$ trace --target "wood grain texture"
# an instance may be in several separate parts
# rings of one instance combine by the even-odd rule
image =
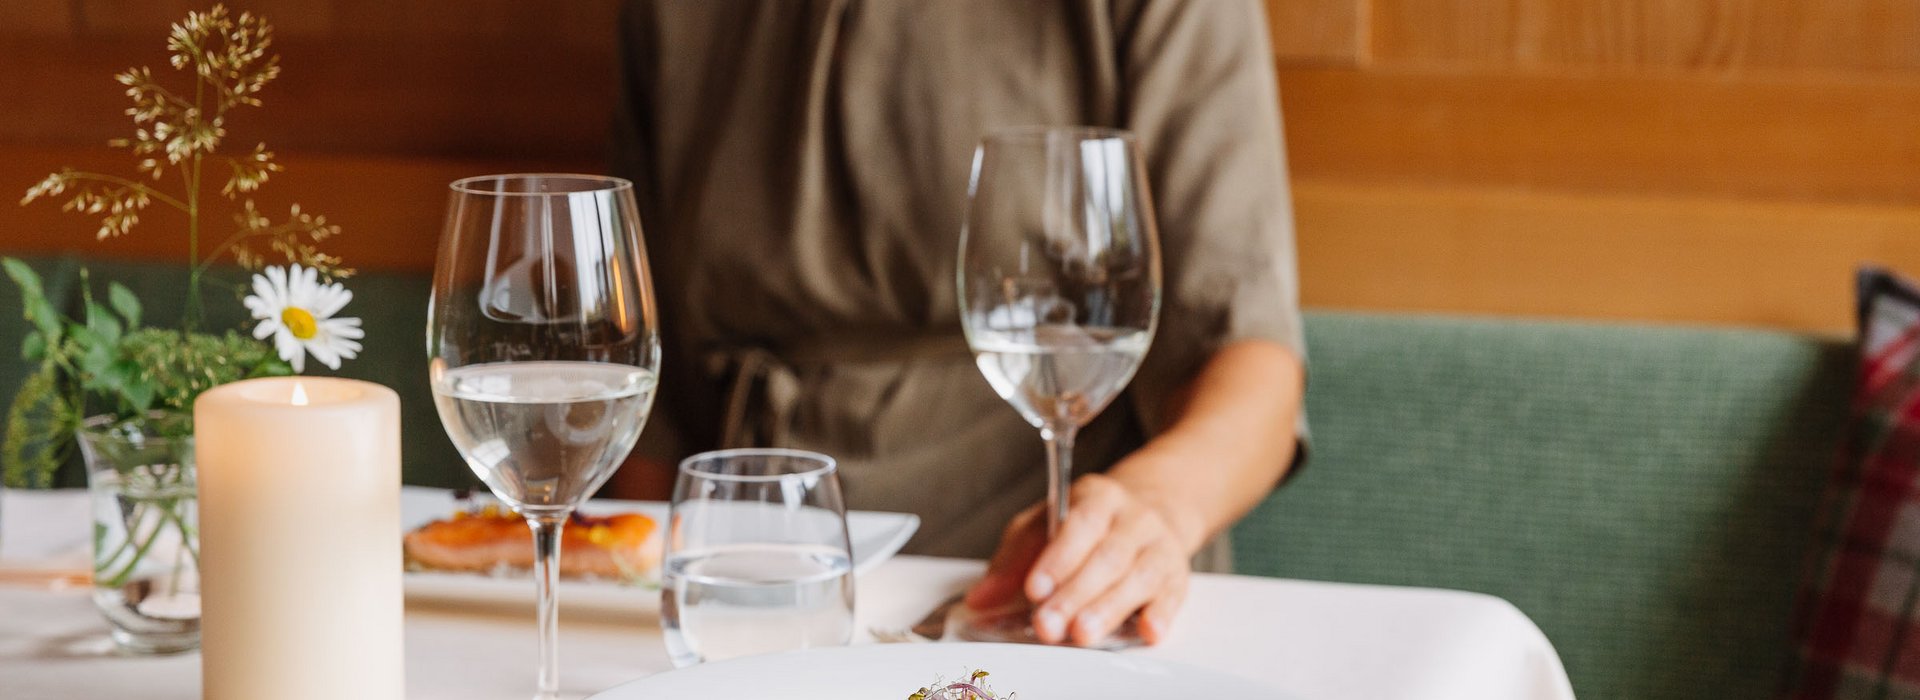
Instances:
[[[1761,0],[1374,0],[1372,16],[1374,55],[1383,66],[1542,69],[1642,69],[1722,71],[1888,71],[1920,68],[1920,4],[1907,0],[1821,0],[1815,3]]]
[[[1853,265],[1874,259],[1920,274],[1920,2],[1901,0],[1269,0],[1298,212],[1303,294],[1312,306],[1752,324],[1827,331],[1845,329]],[[290,165],[262,200],[276,213],[294,199],[347,227],[338,249],[362,268],[429,270],[448,181],[464,175],[522,169],[595,170],[606,149],[614,77],[612,33],[619,0],[571,0],[556,6],[505,0],[471,0],[458,7],[379,0],[252,0],[232,5],[264,12],[278,24],[288,72],[266,93],[267,108],[233,119],[234,142],[266,140]],[[45,206],[22,209],[7,205],[26,186],[62,164],[123,171],[125,157],[100,145],[128,129],[112,73],[133,65],[164,66],[163,28],[195,4],[162,0],[17,0],[0,4],[0,65],[0,95],[0,253],[57,251],[174,260],[179,246],[158,212],[135,237],[95,243],[92,223]]]
[[[0,3],[0,39],[24,36],[45,36],[58,37],[71,36],[75,26],[73,14],[68,0],[7,0]]]
[[[610,49],[575,46],[556,41],[525,45],[518,51],[503,51],[498,40],[450,38],[423,44],[409,39],[322,40],[287,38],[277,43],[286,71],[261,94],[265,107],[238,113],[231,118],[233,139],[264,140],[273,148],[344,153],[494,158],[591,159],[603,157],[608,138],[616,78]],[[0,56],[33,56],[34,70],[0,70],[0,94],[8,95],[8,107],[0,110],[0,143],[91,146],[128,133],[125,96],[110,76],[132,65],[151,65],[162,80],[185,80],[167,69],[163,44],[111,39],[74,40],[29,38],[0,45]]]
[[[1303,303],[1321,308],[1476,313],[1760,326],[1842,334],[1851,330],[1852,276],[1856,266],[1872,261],[1920,276],[1920,206],[1774,202],[1711,198],[1539,192],[1498,188],[1360,184],[1302,178],[1294,184]]]
[[[1301,177],[1736,197],[1909,202],[1920,200],[1920,75],[1834,81],[1815,77],[1585,76],[1286,68],[1279,73],[1292,168]]]
[[[81,22],[74,37],[115,37],[146,43],[157,49],[164,48],[168,28],[185,17],[189,11],[205,11],[214,4],[200,0],[69,0],[75,4]],[[269,19],[279,37],[318,37],[331,36],[335,27],[333,9],[336,2],[315,0],[237,0],[223,3],[233,12],[251,12]]]
[[[1368,53],[1369,35],[1367,21],[1369,0],[1267,0],[1267,11],[1273,47],[1280,64],[1309,64],[1355,65],[1365,62]]]
[[[327,242],[327,251],[343,257],[351,267],[430,273],[447,201],[447,183],[462,177],[492,173],[538,171],[593,172],[593,162],[530,159],[500,160],[342,156],[298,152],[281,154],[288,171],[275,175],[257,199],[265,212],[279,221],[295,201],[307,212],[323,215],[343,227],[342,235]],[[87,256],[167,261],[183,261],[184,217],[157,204],[146,212],[139,227],[129,235],[102,241],[94,238],[98,218],[62,212],[58,201],[38,202],[26,207],[13,206],[27,187],[62,167],[124,175],[132,169],[124,155],[106,148],[42,148],[9,146],[0,159],[0,254],[74,253]],[[202,222],[213,237],[231,232],[228,204],[218,199],[216,186],[207,193],[215,200]]]

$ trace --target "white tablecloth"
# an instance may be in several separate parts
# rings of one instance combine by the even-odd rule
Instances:
[[[1454,591],[1325,583],[1238,576],[1200,575],[1194,582],[1184,611],[1170,639],[1158,647],[1123,652],[1183,662],[1258,679],[1303,700],[1571,700],[1573,696],[1559,659],[1539,629],[1517,609],[1498,598]],[[9,700],[131,699],[182,700],[199,697],[199,654],[144,659],[116,655],[84,590],[53,590],[43,585],[0,583],[0,697]],[[534,640],[531,609],[481,609],[410,599],[406,632],[409,697],[418,700],[522,699],[531,693]],[[628,615],[565,615],[562,624],[562,677],[565,690],[579,697],[669,667],[654,613],[639,606]],[[857,627],[864,632],[875,627],[902,628],[980,575],[981,562],[904,556],[888,561],[858,581]],[[72,544],[84,541],[87,523],[83,498],[7,491],[0,499],[0,570],[12,571],[74,564]]]

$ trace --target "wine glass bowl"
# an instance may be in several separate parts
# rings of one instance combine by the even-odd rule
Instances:
[[[535,546],[535,574],[539,596],[540,658],[537,699],[557,694],[557,606],[554,596],[561,532],[569,513],[610,478],[637,439],[652,406],[660,354],[652,291],[630,182],[614,177],[529,174],[474,177],[453,182],[436,268],[427,334],[430,382],[443,426],[472,471],[504,502],[528,519]]]
[[[1158,240],[1150,194],[1133,135],[1123,131],[1083,127],[1034,127],[990,133],[976,151],[960,248],[957,282],[962,324],[977,365],[993,389],[1039,431],[1048,448],[1048,534],[1056,534],[1067,512],[1072,445],[1077,432],[1117,397],[1134,375],[1149,347],[1157,324],[1162,289]],[[1033,641],[1033,631],[1019,614],[964,625],[961,636],[986,641]]]

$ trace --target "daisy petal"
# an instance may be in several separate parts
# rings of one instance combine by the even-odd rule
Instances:
[[[318,294],[317,271],[295,265],[294,270],[294,277],[290,281],[290,290],[295,298],[291,304],[305,308],[312,308],[316,306]]]
[[[341,310],[352,298],[352,293],[337,283],[323,288],[319,298],[316,302],[316,317],[327,318]]]
[[[274,337],[275,347],[280,358],[290,364],[296,373],[304,372],[304,353],[297,339],[289,332],[283,329],[275,330]]]
[[[307,347],[308,352],[312,354],[317,360],[331,369],[339,369],[341,357],[330,347],[323,343],[310,343]]]
[[[364,332],[360,325],[360,318],[346,318],[344,319],[330,319],[322,323],[323,328],[327,329],[327,333],[335,337],[357,339],[364,338]]]

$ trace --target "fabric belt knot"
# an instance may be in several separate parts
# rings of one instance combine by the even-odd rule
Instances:
[[[854,332],[837,332],[804,342],[781,343],[778,347],[748,345],[719,348],[705,353],[704,364],[709,376],[722,380],[725,396],[720,446],[726,448],[788,446],[793,417],[803,391],[800,370],[851,364],[901,364],[916,360],[958,360],[971,358],[968,345],[958,329],[943,333],[919,333],[897,329],[872,329]]]

